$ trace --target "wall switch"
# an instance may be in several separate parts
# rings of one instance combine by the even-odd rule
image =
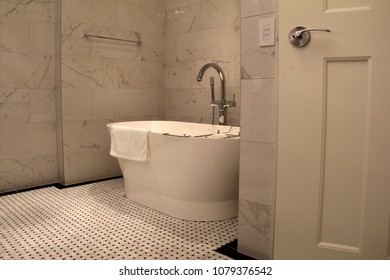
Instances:
[[[273,17],[269,18],[261,19],[259,21],[259,45],[260,47],[267,46],[271,46],[275,45],[275,30],[274,32],[275,18]]]

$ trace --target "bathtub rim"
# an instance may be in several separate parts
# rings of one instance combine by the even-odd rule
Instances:
[[[240,139],[240,126],[221,125],[189,122],[179,121],[155,120],[148,120],[146,121],[130,121],[114,122],[106,124],[108,131],[114,125],[123,125],[127,127],[131,127],[131,124],[135,125],[134,128],[137,129],[137,128],[148,129],[150,133],[154,133],[169,136],[175,136],[185,138],[197,138],[213,140],[223,140]],[[195,133],[189,134],[191,133],[178,132],[172,133],[168,130],[173,130],[177,129],[186,131],[190,128],[187,126],[191,126],[191,130],[192,129],[202,130],[202,132]],[[225,134],[229,136],[225,138],[220,138],[204,137],[206,136],[217,135],[220,134]],[[156,128],[160,128],[160,130],[155,130]],[[168,127],[162,127],[164,126],[170,126]]]

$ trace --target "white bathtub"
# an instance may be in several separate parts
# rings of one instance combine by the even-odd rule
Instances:
[[[145,128],[149,130],[149,153],[150,157],[148,161],[135,161],[118,158],[119,163],[124,179],[126,198],[176,218],[188,220],[203,221],[208,221],[228,219],[237,216],[238,202],[239,147],[239,127],[224,126],[170,121],[134,121],[119,123],[127,126],[137,128]],[[218,130],[221,134],[226,133],[229,138],[220,139],[223,135],[203,136],[218,133]],[[113,124],[108,124],[109,131]]]

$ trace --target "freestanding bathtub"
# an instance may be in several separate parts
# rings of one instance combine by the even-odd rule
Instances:
[[[124,179],[126,197],[135,202],[179,219],[199,221],[208,221],[228,219],[237,216],[238,206],[239,143],[239,127],[213,125],[181,122],[163,121],[134,121],[108,124],[109,132],[112,125],[118,124],[131,128],[146,129],[150,131],[148,135],[149,149],[149,161],[137,161],[118,158],[119,163]]]

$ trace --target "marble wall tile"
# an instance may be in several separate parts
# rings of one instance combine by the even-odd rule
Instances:
[[[111,97],[111,90],[109,89],[93,89],[91,90],[92,104],[92,119],[105,119],[114,121],[114,114],[115,114],[113,105]]]
[[[276,160],[276,154],[275,145],[273,144],[245,141],[241,140],[240,145],[240,185],[239,194],[240,198],[258,203],[269,205],[273,205],[274,197],[274,191],[276,172],[275,174]]]
[[[160,8],[153,8],[155,7],[132,2],[133,1],[119,1],[118,5],[119,5],[118,12],[119,28],[121,29],[134,31],[143,33],[159,35],[163,34],[164,15],[165,15],[164,11]]]
[[[29,53],[35,54],[54,55],[55,49],[55,39],[54,41],[55,36],[54,31],[55,33],[55,24],[50,22],[30,21],[29,26],[29,33],[30,31],[29,40],[29,49],[30,47]]]
[[[80,153],[76,153],[66,154],[64,157],[64,173],[65,175],[63,184],[68,185],[88,181],[94,179],[93,166],[93,152],[84,152]]]
[[[260,15],[264,14],[277,12],[277,0],[241,0],[241,16],[242,18],[251,16]]]
[[[136,3],[144,5],[145,7],[149,6],[163,10],[165,9],[165,1],[157,0],[130,0]],[[128,0],[124,0],[127,1],[129,1]]]
[[[30,157],[19,157],[10,159],[0,160],[0,193],[5,192],[12,191],[29,187],[33,185],[33,174],[32,161]]]
[[[135,117],[139,117],[143,116],[142,105],[142,95],[139,90],[117,89],[112,90],[100,91],[93,90],[93,116],[95,119],[100,118],[114,120],[124,120]],[[145,90],[141,91],[145,93]]]
[[[5,159],[9,159],[23,157],[30,155],[31,151],[30,145],[31,133],[30,124],[26,122],[17,122],[13,123],[5,123],[1,124],[0,135],[0,160]]]
[[[140,36],[142,40],[143,44],[139,49],[140,54],[141,56],[140,60],[142,61],[151,62],[156,62],[163,63],[164,61],[164,39],[162,35],[163,34],[157,35],[150,35],[145,33]]]
[[[185,120],[186,116],[185,101],[184,95],[183,93],[184,89],[166,89],[165,92],[165,115],[168,121],[169,120]]]
[[[23,89],[19,88],[7,89],[2,88],[1,90],[0,88],[0,102],[1,106],[5,106],[7,102],[14,103],[22,103],[29,102],[30,98],[30,89]]]
[[[238,252],[240,252],[258,259],[272,259],[273,225],[273,208],[274,207],[240,199],[239,202],[239,214],[238,237]]]
[[[219,57],[240,56],[240,26],[239,21],[237,24],[231,25],[221,28],[217,29],[219,30],[218,38],[219,52]]]
[[[62,83],[63,87],[82,88],[162,88],[162,65],[159,63],[140,62],[136,61],[129,63],[130,61],[113,59],[79,56],[62,56]]]
[[[92,25],[82,23],[74,22],[61,21],[58,26],[56,42],[58,48],[56,53],[63,55],[79,55],[86,56],[90,55],[92,47],[94,40],[84,40],[82,36],[86,33],[93,34],[92,29]]]
[[[165,25],[165,32],[167,35],[180,34],[199,31],[234,24],[239,22],[240,1],[210,0],[212,1],[197,1],[184,6],[178,6],[166,10]]]
[[[242,80],[241,84],[243,96],[241,106],[242,111],[241,120],[241,140],[252,141],[271,143],[275,143],[276,139],[276,109],[277,101],[274,86],[274,79],[251,79],[249,80]]]
[[[123,121],[143,117],[159,117],[164,116],[164,93],[163,89],[92,89],[92,119],[102,119],[112,121]]]
[[[163,86],[163,67],[162,63],[156,63],[139,61],[135,61],[131,63],[127,61],[123,60],[116,60],[117,66],[117,75],[118,81],[117,88],[121,88],[152,89],[161,89]]]
[[[88,120],[92,119],[92,97],[90,89],[68,88],[62,88],[62,120]]]
[[[178,62],[177,55],[177,40],[178,36],[176,35],[173,35],[169,36],[165,36],[164,39],[164,62],[167,63]]]
[[[259,20],[262,18],[266,18],[274,15],[275,14],[270,14],[265,16],[259,16],[247,18],[243,18],[241,22],[241,75],[242,79],[265,78],[271,78],[275,77],[275,56],[276,52],[275,50],[275,46],[263,47],[259,47],[258,43],[259,25]]]
[[[28,122],[31,118],[30,103],[31,102],[30,95],[30,89],[0,89],[0,123]]]
[[[80,37],[85,33],[92,33],[92,31],[93,25],[80,22],[65,21],[60,17],[60,23],[59,28],[61,28],[55,32],[59,32],[60,33],[55,35],[59,35],[60,42],[63,43],[63,40],[67,38],[67,36],[71,36]],[[112,29],[114,28],[103,27],[99,26],[100,28],[105,29]]]
[[[26,53],[28,52],[29,48],[29,22],[28,20],[10,17],[0,16],[0,52]]]
[[[216,29],[210,29],[200,32],[194,32],[181,35],[177,37],[176,47],[177,51],[176,55],[177,61],[184,61],[202,59],[218,57],[219,55],[219,38],[220,30]]]
[[[212,108],[210,105],[210,92],[205,88],[201,88],[197,89],[183,90],[182,94],[182,98],[183,104],[180,105],[184,111],[184,116],[186,117],[186,121],[190,122],[201,123],[211,123],[212,115]],[[218,110],[216,108],[216,114],[218,114]]]
[[[26,1],[24,0],[11,0],[7,1],[0,1],[0,15],[4,16],[21,18],[33,20],[46,21],[54,22],[55,12],[55,0]]]
[[[201,4],[202,1],[195,1],[197,2],[190,3],[184,6],[179,6],[179,5],[165,11],[165,18],[164,29],[165,35],[176,35],[183,34],[191,32],[195,21],[198,14],[200,14]]]
[[[232,0],[234,1],[218,0],[212,0],[208,1],[202,1],[199,14],[197,14],[191,29],[191,31],[195,31],[202,30],[219,27],[236,24],[239,24],[240,18],[240,1]]]
[[[54,152],[53,154],[49,154],[39,155],[32,158],[33,176],[33,184],[36,185],[46,185],[46,184],[58,182],[57,156]]]
[[[165,97],[164,90],[162,89],[156,89],[154,90],[146,90],[146,91],[142,93],[142,114],[145,116],[157,117],[155,118],[160,119],[165,115],[165,105],[164,107]]]
[[[128,119],[134,117],[140,117],[143,115],[142,108],[142,96],[136,92],[131,92],[124,90],[116,90],[110,93],[112,105],[112,110],[114,115],[114,119]]]
[[[93,152],[92,156],[93,162],[93,174],[94,178],[101,178],[119,176],[122,174],[119,166],[117,158],[110,156],[109,151],[110,150],[105,150],[103,151],[97,151]]]
[[[80,153],[93,151],[100,150],[105,150],[110,148],[110,140],[107,129],[106,125],[109,121],[99,120],[76,120],[72,121],[63,121],[63,144],[64,154],[66,155],[74,153]]]
[[[186,62],[169,63],[165,64],[165,69],[164,67],[165,75],[164,80],[166,89],[171,88],[191,88],[196,87],[196,78],[197,72],[196,65],[196,61],[184,61]]]
[[[0,88],[54,88],[54,57],[49,55],[36,55],[24,54],[0,53]]]
[[[62,67],[62,88],[69,88],[87,89],[92,88],[114,88],[118,84],[117,69],[117,65],[113,59],[89,57],[85,56],[61,55]]]
[[[48,154],[52,154],[56,153],[56,122],[32,122],[29,127],[31,132],[30,133],[31,137],[29,143],[30,141],[30,154],[33,156]]]
[[[51,122],[56,121],[56,116],[55,93],[55,89],[31,89],[31,122]]]
[[[189,5],[187,4],[192,4],[204,1],[205,0],[165,0],[165,7],[167,10],[176,8],[182,6]]]
[[[66,0],[62,1],[61,12],[62,21],[81,23],[104,26],[109,27],[119,27],[119,2],[110,0],[86,0],[82,1],[76,0]]]

